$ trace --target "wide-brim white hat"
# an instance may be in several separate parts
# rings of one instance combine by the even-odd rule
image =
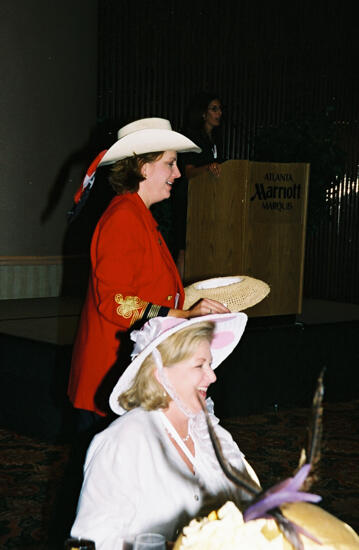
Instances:
[[[138,120],[126,125],[118,131],[118,141],[111,146],[100,161],[99,166],[111,164],[125,158],[152,152],[172,150],[178,152],[193,152],[200,153],[202,149],[185,136],[172,130],[170,122],[168,120],[160,118],[147,118]]]
[[[185,299],[183,308],[187,310],[194,304],[201,299],[206,298],[218,301],[225,305],[231,312],[235,312],[242,311],[255,305],[265,298],[270,293],[270,288],[266,282],[244,275],[230,276],[213,278],[197,282],[190,285],[185,288]]]
[[[130,388],[140,367],[147,356],[161,343],[173,334],[181,330],[194,326],[199,323],[207,321],[212,321],[215,325],[213,338],[210,345],[212,357],[212,368],[216,369],[233,350],[236,346],[241,338],[247,322],[247,315],[243,313],[228,313],[224,314],[215,314],[198,317],[190,319],[185,319],[168,316],[166,317],[157,317],[149,320],[139,331],[135,331],[131,334],[131,338],[136,341],[132,355],[136,355],[133,360],[120,377],[110,396],[109,403],[111,408],[116,414],[121,415],[127,411],[121,407],[118,401],[119,396]]]

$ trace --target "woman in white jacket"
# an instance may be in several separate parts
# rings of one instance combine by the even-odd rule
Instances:
[[[224,476],[213,451],[200,401],[206,399],[207,388],[217,379],[214,370],[232,351],[241,338],[248,317],[242,313],[208,315],[205,321],[201,318],[186,319],[159,317],[151,320],[140,330],[132,333],[135,342],[134,359],[120,378],[111,395],[110,404],[114,412],[122,416],[94,438],[86,457],[84,480],[78,506],[77,516],[71,532],[72,536],[95,540],[97,550],[115,550],[130,547],[137,534],[150,531],[163,534],[168,541],[175,540],[177,532],[193,517],[204,514],[231,499],[238,503],[247,497]],[[220,426],[212,410],[210,416],[225,457],[231,465],[258,482],[256,476],[228,432]],[[207,399],[207,409],[211,408],[210,399]]]

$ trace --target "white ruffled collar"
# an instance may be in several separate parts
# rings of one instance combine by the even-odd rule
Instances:
[[[216,457],[210,437],[205,414],[202,410],[188,419],[188,429],[195,446],[195,456],[189,459],[193,464],[196,476],[202,486],[206,487],[207,492],[216,495],[219,491],[226,493],[231,497],[230,483],[224,474]],[[230,436],[225,437],[226,432],[221,431],[220,436],[220,442],[222,451],[227,460],[231,462],[237,458],[234,454],[233,442]],[[210,421],[215,430],[220,420],[214,415],[214,404],[212,398],[207,398],[206,403]],[[184,443],[180,444],[181,438],[172,425],[171,431],[177,434],[175,438],[181,447]],[[163,423],[165,430],[169,419]],[[161,415],[167,418],[165,414],[161,410]]]

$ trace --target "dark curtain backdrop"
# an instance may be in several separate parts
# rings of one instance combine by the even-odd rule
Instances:
[[[293,2],[276,1],[264,3],[257,0],[197,0],[139,1],[99,0],[99,60],[98,113],[99,122],[109,121],[118,126],[137,118],[148,116],[162,116],[170,119],[175,129],[181,129],[185,107],[192,95],[201,90],[215,90],[225,106],[223,130],[226,157],[240,159],[310,161],[313,167],[311,182],[311,224],[308,228],[304,296],[359,303],[359,241],[358,236],[359,186],[358,173],[359,143],[358,104],[359,81],[358,74],[359,58],[354,1],[308,0]],[[320,192],[321,175],[326,173],[325,192]],[[264,131],[267,140],[259,148],[257,141]]]

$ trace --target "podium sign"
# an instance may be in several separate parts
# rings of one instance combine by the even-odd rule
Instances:
[[[306,214],[309,174],[309,165],[293,163],[268,163],[232,160],[222,164],[220,177],[216,178],[209,173],[190,180],[188,197],[187,238],[185,261],[185,283],[218,276],[246,274],[263,280],[271,286],[271,293],[265,300],[247,311],[249,316],[282,315],[301,313],[304,258]]]

